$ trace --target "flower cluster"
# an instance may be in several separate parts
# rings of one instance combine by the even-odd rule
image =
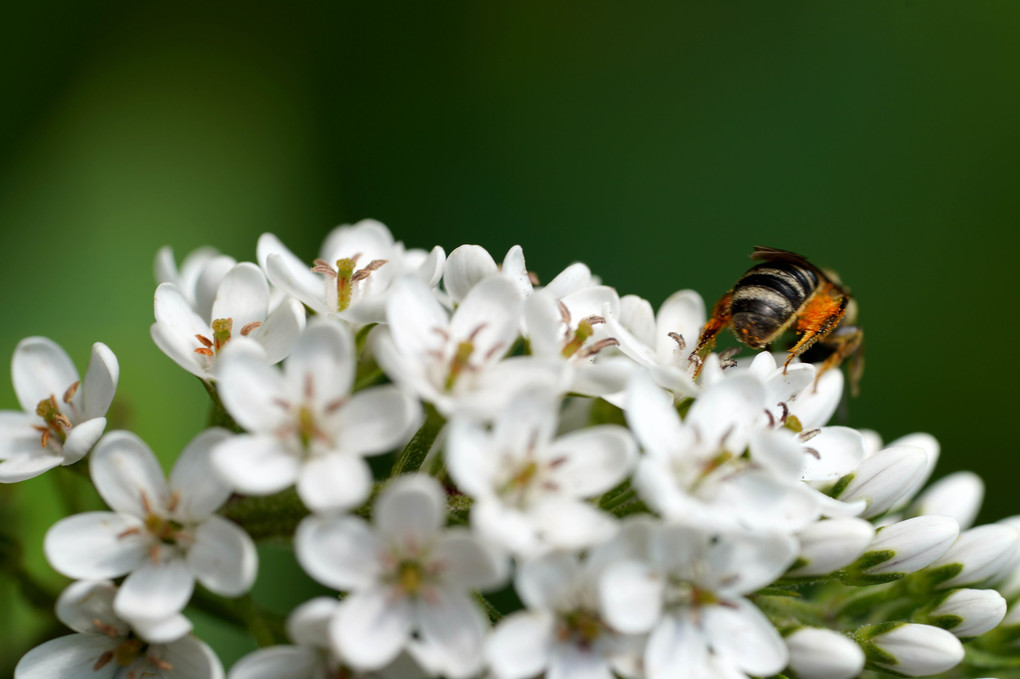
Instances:
[[[57,616],[78,633],[46,642],[23,657],[14,676],[217,678],[225,673],[213,650],[192,636],[185,610],[202,589],[228,600],[246,595],[258,577],[256,539],[289,540],[306,575],[340,595],[302,603],[279,630],[247,620],[263,648],[235,663],[229,679],[356,677],[629,678],[746,678],[790,674],[805,679],[849,679],[866,670],[921,677],[949,671],[964,661],[964,641],[984,668],[1015,665],[1020,628],[1020,580],[1020,518],[974,527],[983,485],[969,472],[949,476],[925,488],[940,453],[934,438],[918,433],[884,445],[875,433],[828,424],[843,394],[843,374],[763,352],[734,360],[732,351],[692,360],[690,353],[706,320],[704,300],[690,289],[676,292],[655,312],[648,301],[604,285],[584,264],[572,264],[544,286],[527,270],[521,247],[512,247],[500,264],[481,246],[408,250],[380,223],[368,220],[330,232],[316,260],[304,262],[271,233],[258,239],[257,264],[198,249],[177,265],[169,248],[157,255],[153,340],[173,361],[200,379],[211,396],[214,423],[184,448],[167,480],[147,444],[129,431],[104,431],[119,372],[113,352],[97,343],[83,382],[63,350],[46,338],[25,339],[13,354],[13,383],[24,412],[0,412],[0,482],[16,482],[62,465],[87,472],[108,509],[62,518],[47,533],[43,550],[54,569],[76,580],[57,601]]]

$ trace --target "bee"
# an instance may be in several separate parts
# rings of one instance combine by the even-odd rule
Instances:
[[[856,303],[834,273],[825,272],[807,261],[803,256],[783,250],[756,246],[750,257],[761,262],[747,271],[715,305],[711,316],[701,331],[698,344],[690,356],[698,374],[705,358],[713,347],[718,333],[729,327],[740,342],[754,349],[769,349],[788,330],[796,332],[797,340],[789,350],[784,366],[784,373],[792,360],[816,345],[828,352],[816,375],[841,365],[849,357],[848,372],[852,394],[856,396],[863,367],[863,331],[853,324],[856,320]]]

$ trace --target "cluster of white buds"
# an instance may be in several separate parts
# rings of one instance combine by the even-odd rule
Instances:
[[[259,238],[256,263],[237,261],[207,248],[192,252],[178,267],[169,248],[157,254],[154,341],[170,358],[199,379],[210,395],[214,426],[196,432],[167,479],[147,444],[129,431],[104,431],[119,376],[116,357],[97,342],[83,383],[64,351],[47,338],[26,338],[13,354],[13,383],[24,412],[0,412],[0,482],[17,482],[61,465],[88,475],[109,509],[63,517],[47,533],[43,548],[52,568],[76,581],[57,600],[57,617],[78,633],[44,642],[21,658],[15,679],[62,677],[237,679],[356,677],[625,679],[791,677],[802,679],[849,679],[865,672],[903,676],[993,672],[1020,664],[1020,570],[1020,518],[974,527],[984,487],[973,473],[954,474],[925,488],[940,452],[933,437],[918,433],[884,445],[875,433],[828,424],[843,394],[843,374],[765,352],[738,358],[732,350],[692,360],[691,352],[706,321],[704,301],[690,289],[675,293],[659,308],[603,284],[582,264],[571,265],[544,286],[527,269],[521,247],[512,247],[500,264],[478,245],[408,250],[376,221],[335,228],[314,261],[302,261],[271,233]],[[277,625],[247,595],[259,576],[255,543],[267,539],[290,543],[306,576],[340,595],[305,602]],[[212,595],[243,604],[204,608],[252,631],[261,648],[225,670],[211,647],[192,636],[188,606]]]

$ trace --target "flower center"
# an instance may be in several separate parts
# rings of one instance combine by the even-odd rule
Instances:
[[[337,299],[336,310],[341,312],[347,309],[352,304],[355,284],[362,280],[367,279],[372,272],[382,267],[388,261],[381,259],[373,260],[367,265],[361,269],[356,270],[356,263],[360,253],[348,258],[343,258],[336,260],[336,269],[323,259],[316,259],[311,270],[331,278],[335,279]]]
[[[419,561],[406,560],[399,563],[397,567],[396,576],[397,586],[409,596],[415,597],[420,594],[424,584],[425,576],[422,566]]]
[[[665,595],[667,606],[671,608],[678,607],[698,608],[703,606],[719,604],[720,600],[713,592],[698,587],[689,581],[677,580],[671,580]]]
[[[196,334],[196,338],[202,346],[195,349],[194,352],[205,356],[212,357],[216,356],[231,339],[233,322],[232,318],[214,319],[210,327],[212,331],[212,339],[205,336]],[[262,325],[258,320],[245,325],[238,333],[242,336],[247,336],[253,331]]]
[[[572,641],[585,649],[590,647],[602,633],[606,631],[606,627],[597,613],[587,609],[582,608],[564,614],[560,617],[559,624],[556,634],[561,642]]]
[[[50,397],[39,402],[35,413],[43,419],[45,426],[33,425],[34,429],[41,432],[41,444],[43,448],[47,447],[51,437],[55,437],[62,445],[66,440],[67,432],[73,425],[70,419],[60,411],[55,395],[51,395]],[[80,382],[76,382],[65,392],[64,402],[69,404]]]

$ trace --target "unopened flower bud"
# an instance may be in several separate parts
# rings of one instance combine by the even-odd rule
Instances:
[[[942,478],[923,492],[914,502],[912,513],[918,515],[940,515],[955,518],[961,529],[967,529],[973,524],[982,503],[984,492],[984,484],[976,474],[966,471],[961,471]]]
[[[840,633],[827,629],[804,627],[797,630],[784,639],[789,651],[789,666],[800,679],[851,679],[858,676],[863,670],[865,659],[863,651],[857,643]]]
[[[940,455],[940,446],[937,440],[930,434],[922,432],[918,432],[901,437],[889,443],[889,447],[904,445],[916,446],[926,452],[926,464],[923,470],[917,475],[913,488],[894,504],[892,509],[896,511],[905,507],[910,500],[927,482],[933,472]]]
[[[922,516],[898,522],[878,530],[873,540],[858,560],[846,569],[843,580],[850,584],[870,584],[895,580],[926,567],[947,553],[957,538],[959,530],[954,518],[939,516]]]
[[[828,574],[856,560],[870,543],[875,533],[874,528],[870,523],[861,519],[849,517],[832,519],[812,523],[797,534],[800,545],[800,554],[792,570],[786,574],[790,577],[804,577]]]
[[[1006,600],[996,591],[991,589],[958,589],[946,596],[926,617],[925,622],[950,631],[959,638],[970,638],[979,636],[996,627],[1004,618],[1007,608]]]
[[[987,524],[962,532],[950,549],[940,558],[929,566],[928,571],[941,589],[996,582],[1008,576],[1014,566],[1017,552],[1020,547],[1020,534],[1011,526],[999,524]]]
[[[907,623],[887,623],[857,632],[860,636],[866,639],[865,651],[869,664],[907,676],[917,677],[938,674],[953,668],[964,659],[964,649],[959,640],[950,632],[930,625]]]
[[[845,485],[836,496],[840,501],[849,502],[864,499],[868,504],[860,516],[867,518],[877,516],[887,511],[900,500],[915,492],[919,486],[918,479],[928,466],[928,454],[921,448],[911,445],[897,445],[888,447],[862,461],[858,468],[850,477],[848,482],[841,480],[836,486]]]

